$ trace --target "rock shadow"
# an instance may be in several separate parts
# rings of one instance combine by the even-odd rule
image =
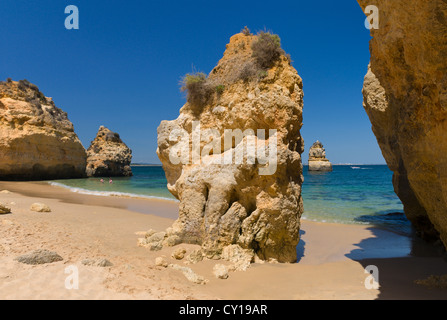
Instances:
[[[447,289],[431,288],[421,285],[415,283],[416,280],[423,280],[432,275],[440,275],[447,274],[447,260],[445,257],[445,252],[441,252],[439,248],[423,241],[414,234],[410,237],[398,234],[377,228],[373,227],[367,229],[372,232],[372,237],[363,240],[359,243],[355,245],[359,248],[353,250],[345,256],[361,264],[365,269],[369,266],[377,266],[379,273],[378,278],[380,286],[378,300],[442,300],[447,299]],[[365,280],[369,274],[365,273]]]
[[[300,236],[300,241],[297,246],[296,248],[297,254],[297,259],[296,263],[299,263],[304,256],[305,254],[305,247],[306,243],[303,239],[303,236],[307,233],[303,230],[300,230],[299,234]]]

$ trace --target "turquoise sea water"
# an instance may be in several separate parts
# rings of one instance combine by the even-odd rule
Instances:
[[[391,179],[393,174],[385,165],[369,165],[361,166],[347,165],[345,166],[334,166],[334,171],[325,173],[311,173],[304,166],[304,180],[303,189],[304,211],[303,218],[311,221],[351,224],[363,224],[379,226],[400,233],[407,234],[411,232],[410,224],[403,215],[403,207],[393,190]],[[156,166],[139,167],[132,167],[134,176],[129,178],[113,178],[113,184],[109,184],[107,176],[102,184],[99,178],[80,179],[53,181],[49,183],[67,188],[74,192],[107,196],[122,196],[175,199],[169,192],[166,187],[167,182],[162,167]]]

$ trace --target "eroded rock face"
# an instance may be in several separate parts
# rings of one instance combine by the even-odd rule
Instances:
[[[308,170],[311,171],[332,171],[332,165],[326,157],[326,153],[324,148],[321,142],[318,141],[314,143],[310,149],[309,154],[309,163],[308,161],[309,166]]]
[[[296,262],[296,246],[299,240],[300,217],[303,211],[301,194],[302,174],[301,154],[304,150],[301,136],[303,95],[301,78],[284,55],[258,77],[238,80],[238,71],[249,69],[252,57],[251,45],[256,36],[237,34],[231,38],[223,57],[210,74],[207,81],[217,90],[203,107],[186,103],[180,111],[180,116],[175,121],[163,121],[158,129],[158,155],[165,171],[170,192],[180,200],[178,220],[167,231],[167,237],[177,236],[182,242],[201,244],[204,255],[209,258],[219,258],[224,248],[234,243],[254,252],[262,259],[275,258],[282,262]],[[248,129],[253,131],[240,139],[229,139],[225,145],[225,136],[230,137],[238,128],[242,132]],[[265,133],[265,137],[258,133],[258,129]]]
[[[132,176],[132,171],[130,166],[132,157],[132,152],[121,139],[118,133],[113,132],[104,126],[101,126],[96,137],[92,142],[87,151],[87,156],[88,154],[86,172],[88,177],[104,177],[127,176]]]
[[[371,61],[365,80],[363,92],[365,109],[371,121],[373,130],[389,167],[394,173],[393,182],[395,191],[404,204],[405,213],[425,239],[434,240],[440,237],[447,247],[447,72],[447,2],[442,0],[425,1],[421,0],[410,1],[398,0],[391,1],[379,0],[358,0],[363,9],[368,5],[376,5],[379,9],[380,17],[379,30],[371,30],[373,38],[370,43]]]
[[[66,113],[56,107],[52,99],[47,97],[34,85],[25,80],[17,82],[10,80],[0,83],[0,180],[34,180],[76,178],[85,177],[86,155],[85,150],[74,131],[73,124],[69,121]]]

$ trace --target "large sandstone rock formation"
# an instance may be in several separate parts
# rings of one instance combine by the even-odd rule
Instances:
[[[372,123],[373,130],[389,167],[394,173],[393,181],[396,192],[404,204],[405,213],[424,238],[433,240],[440,237],[447,247],[447,15],[447,2],[443,0],[415,0],[411,1],[399,0],[358,0],[363,9],[368,5],[376,5],[380,11],[379,29],[371,32],[373,38],[370,43],[371,61],[364,83],[364,106]]]
[[[158,154],[166,173],[169,191],[180,200],[178,219],[166,234],[171,243],[182,242],[201,244],[205,255],[210,258],[217,258],[221,256],[223,248],[233,244],[256,253],[262,259],[274,258],[281,262],[296,262],[296,246],[299,240],[300,217],[303,211],[301,194],[302,174],[301,154],[304,150],[301,136],[303,95],[302,81],[287,56],[281,54],[268,69],[256,71],[251,44],[258,39],[251,35],[237,34],[231,38],[223,57],[207,78],[206,86],[213,89],[205,104],[187,102],[180,111],[180,116],[175,121],[163,121],[158,129]],[[225,137],[231,137],[230,130],[239,130],[249,134],[241,138],[229,139],[230,143],[224,144]],[[235,155],[241,155],[228,163],[225,159],[231,159]]]
[[[103,126],[101,126],[97,134],[96,138],[92,141],[90,146],[87,151],[87,156],[88,154],[86,172],[89,177],[104,177],[127,176],[132,176],[132,171],[130,166],[132,157],[132,152],[121,139],[118,133],[115,133]]]
[[[77,178],[85,176],[86,156],[85,150],[74,131],[73,124],[69,121],[66,113],[56,107],[52,99],[44,96],[37,87],[25,80],[17,82],[8,79],[8,82],[0,82],[0,180],[31,180]]]
[[[312,146],[309,151],[309,160],[308,162],[309,166],[308,170],[311,171],[332,171],[332,165],[326,157],[326,153],[324,148],[321,142],[317,141],[312,145]]]

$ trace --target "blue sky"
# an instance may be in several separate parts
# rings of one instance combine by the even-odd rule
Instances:
[[[0,80],[10,77],[15,80],[26,79],[37,85],[44,94],[53,97],[55,104],[67,113],[86,149],[102,124],[117,132],[133,150],[134,162],[159,163],[155,152],[159,121],[176,119],[185,99],[178,86],[180,77],[194,68],[209,73],[222,56],[230,37],[246,25],[253,31],[268,29],[280,35],[284,50],[291,54],[294,65],[304,82],[304,122],[302,133],[306,143],[306,150],[302,160],[307,161],[308,148],[318,139],[324,143],[328,157],[333,163],[385,163],[362,105],[361,89],[369,58],[369,32],[364,26],[365,16],[355,0],[342,1],[224,1],[150,1],[44,0],[36,1],[2,1],[0,13],[0,44]],[[75,5],[79,8],[80,30],[67,30],[64,26],[66,15],[64,11],[67,5]]]

